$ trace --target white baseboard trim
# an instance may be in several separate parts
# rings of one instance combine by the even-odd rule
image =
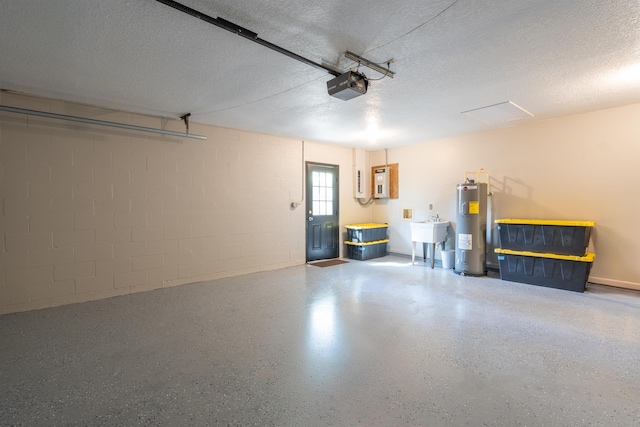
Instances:
[[[631,282],[618,280],[599,277],[589,276],[588,282],[610,286],[628,289],[636,290],[640,290],[640,283]]]
[[[605,278],[601,277],[589,276],[588,281],[591,283],[609,286],[640,291],[640,283],[618,280]],[[403,257],[407,257],[410,258],[412,254],[408,254],[396,251],[391,251],[387,254]],[[436,267],[441,265],[441,260],[436,258],[435,263]],[[489,268],[500,268],[496,265],[488,265]],[[422,261],[422,256],[420,256],[420,261]],[[416,256],[416,261],[418,258]]]

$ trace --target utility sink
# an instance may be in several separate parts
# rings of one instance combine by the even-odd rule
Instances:
[[[441,220],[437,221],[410,222],[411,230],[411,236],[412,242],[437,243],[443,242],[446,240],[447,232],[447,228],[449,225],[449,221]]]
[[[435,256],[435,245],[438,243],[445,242],[447,238],[447,230],[451,222],[444,220],[432,220],[434,221],[414,222],[410,223],[411,230],[412,250],[412,264],[414,264],[415,256],[416,243],[421,242],[423,243],[423,258],[426,263],[427,243],[430,243],[431,251],[431,268],[434,268]]]

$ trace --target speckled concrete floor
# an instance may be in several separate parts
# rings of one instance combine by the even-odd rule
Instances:
[[[0,425],[50,426],[55,425],[284,425],[307,426],[346,425],[387,426],[395,425],[620,426],[640,425],[640,293],[595,286],[582,294],[484,278],[460,277],[449,271],[412,266],[407,258],[389,257],[322,268],[303,266],[38,311],[0,316]]]

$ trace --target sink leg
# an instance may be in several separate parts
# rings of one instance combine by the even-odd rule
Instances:
[[[423,242],[423,262],[427,263],[426,262],[427,256],[427,243]]]
[[[434,268],[435,256],[435,243],[432,243],[431,246],[431,255],[430,253],[431,259],[431,266],[432,270]]]
[[[414,265],[415,259],[416,245],[416,241],[412,242],[412,265]]]

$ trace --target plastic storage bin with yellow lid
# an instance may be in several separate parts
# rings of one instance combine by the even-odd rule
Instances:
[[[504,249],[566,255],[584,256],[587,252],[592,228],[595,226],[595,222],[589,221],[522,219],[497,219],[500,242],[500,247]]]
[[[365,260],[386,256],[386,252],[388,239],[384,239],[382,240],[367,242],[352,242],[346,241],[345,243],[348,249],[348,259]]]
[[[360,224],[351,224],[345,225],[347,232],[347,241],[355,243],[363,243],[383,240],[387,238],[387,232],[388,224],[368,223],[364,223]]]
[[[578,292],[584,292],[592,264],[595,258],[595,254],[589,253],[584,256],[561,255],[548,253],[539,253],[524,251],[516,251],[504,249],[494,249],[498,256],[500,271],[500,278],[504,280]]]

